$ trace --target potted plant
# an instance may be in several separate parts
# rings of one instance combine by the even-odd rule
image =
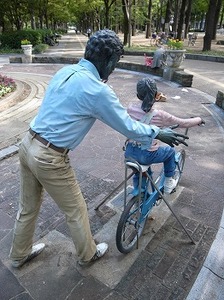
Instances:
[[[165,52],[166,58],[166,65],[167,67],[176,68],[180,67],[181,63],[182,63],[185,56],[184,55],[186,51],[187,50],[183,49],[183,41],[176,39],[168,39],[167,44],[167,48]]]
[[[30,41],[26,39],[22,39],[24,40],[21,40],[21,48],[22,48],[25,55],[31,56],[32,54],[32,45]]]
[[[176,39],[168,39],[167,44],[168,49],[175,50],[183,50],[183,41]]]

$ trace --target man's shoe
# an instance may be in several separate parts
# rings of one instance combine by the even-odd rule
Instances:
[[[97,249],[96,252],[92,258],[88,261],[81,261],[83,260],[78,261],[79,265],[82,266],[86,266],[98,260],[99,259],[107,252],[108,248],[108,244],[104,243],[101,243],[96,246]]]
[[[177,182],[179,180],[172,178],[174,177],[165,177],[164,186],[164,193],[169,194],[171,194],[174,189],[176,188]]]
[[[18,268],[24,265],[24,264],[40,254],[43,250],[45,248],[45,244],[43,243],[39,243],[39,244],[32,246],[32,250],[31,253],[24,258],[20,260],[12,260],[12,265],[14,268]]]

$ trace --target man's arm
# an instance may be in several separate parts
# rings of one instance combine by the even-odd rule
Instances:
[[[97,103],[95,103],[95,108],[96,118],[99,119],[108,125],[128,138],[133,139],[142,143],[144,149],[148,149],[151,145],[153,139],[156,138],[171,146],[182,144],[187,145],[183,140],[183,138],[189,139],[188,137],[182,134],[177,133],[169,128],[162,130],[155,126],[151,125],[147,125],[137,121],[134,121],[129,115],[126,110],[121,104],[119,100],[115,94],[112,89],[105,85],[101,92],[103,92],[98,97]]]

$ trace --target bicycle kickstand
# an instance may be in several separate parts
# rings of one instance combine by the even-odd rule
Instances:
[[[154,187],[157,191],[161,197],[164,201],[166,205],[167,205],[171,212],[179,223],[189,238],[193,244],[197,244],[196,243],[185,227],[184,225],[179,218],[172,208],[171,206],[162,193],[157,186],[153,181],[151,178],[149,178]]]

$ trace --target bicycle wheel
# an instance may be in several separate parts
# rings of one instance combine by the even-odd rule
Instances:
[[[176,153],[177,170],[176,171],[177,175],[176,173],[177,179],[177,185],[178,185],[182,175],[185,162],[186,154],[185,150],[183,149]]]
[[[122,253],[126,254],[130,252],[135,246],[139,237],[140,237],[144,229],[146,221],[147,218],[143,218],[145,219],[140,223],[142,224],[138,224],[138,196],[134,196],[128,203],[120,218],[117,229],[116,236],[116,243],[118,250]],[[142,202],[140,205],[140,215],[141,213]]]

